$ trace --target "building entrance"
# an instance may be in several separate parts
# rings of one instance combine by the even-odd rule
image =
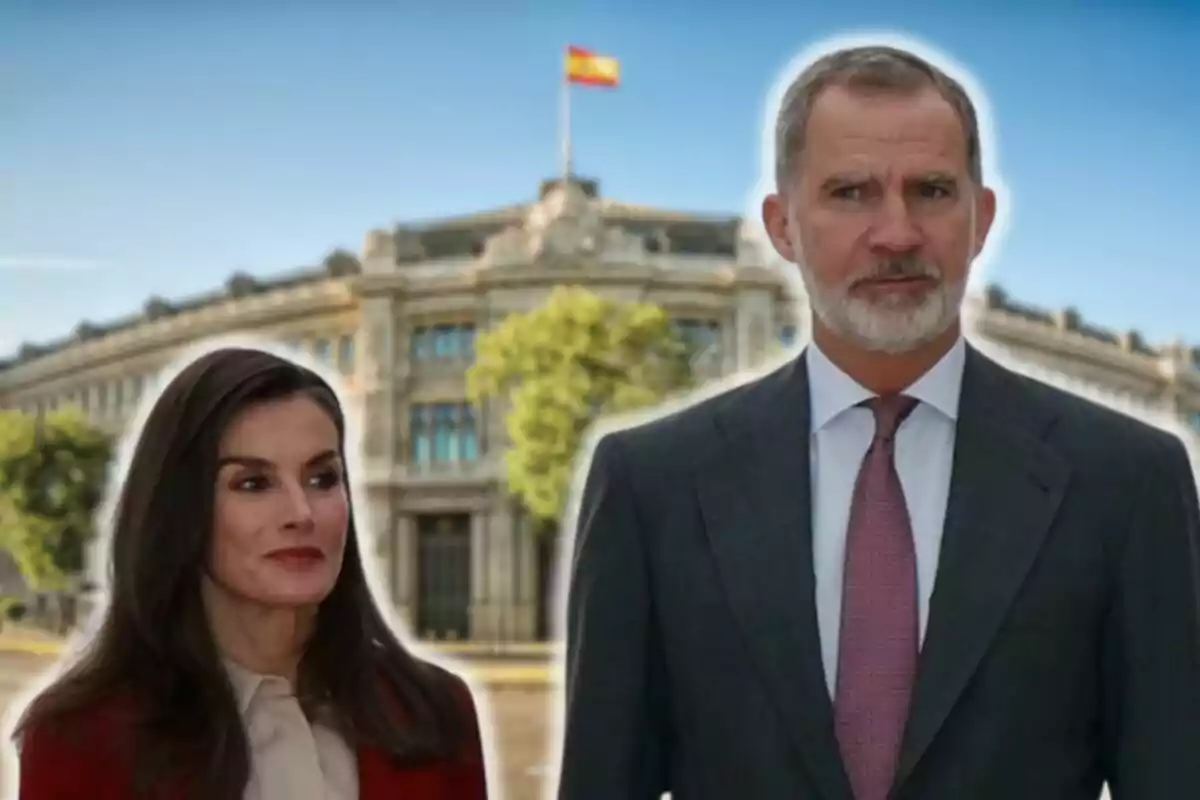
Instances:
[[[418,565],[417,573],[416,634],[423,639],[438,640],[462,640],[470,638],[471,572],[471,519],[469,514],[437,514],[416,516]]]

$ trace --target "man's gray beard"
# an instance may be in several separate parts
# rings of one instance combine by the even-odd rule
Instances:
[[[896,355],[910,352],[934,340],[948,330],[959,317],[967,288],[967,278],[955,283],[943,281],[940,268],[912,258],[897,258],[861,271],[839,285],[832,287],[822,287],[802,258],[798,264],[813,313],[832,332],[870,351]],[[850,295],[850,289],[857,281],[874,277],[921,277],[933,277],[938,283],[917,305],[911,305],[911,297],[897,296],[876,302]]]

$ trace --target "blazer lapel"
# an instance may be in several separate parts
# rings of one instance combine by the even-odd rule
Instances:
[[[810,493],[809,394],[804,355],[746,391],[762,393],[762,399],[718,415],[715,421],[721,441],[715,463],[699,471],[699,500],[707,534],[725,592],[757,666],[810,773],[827,800],[850,800],[852,794],[835,738],[832,708],[823,669],[815,604]]]
[[[384,755],[373,747],[363,745],[358,748],[358,754],[359,800],[380,800],[381,788],[391,783],[390,776],[393,769]]]
[[[1061,502],[1069,475],[1066,465],[1041,438],[1054,420],[1017,378],[969,347],[965,364],[950,491],[941,552],[917,682],[896,780],[899,787],[912,773],[977,668],[1037,554]]]
[[[357,757],[359,776],[359,800],[392,800],[399,797],[444,797],[444,773],[437,766],[425,767],[405,767],[394,765],[386,754],[376,748],[364,745],[359,747]]]

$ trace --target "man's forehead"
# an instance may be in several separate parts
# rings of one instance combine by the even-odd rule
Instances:
[[[809,116],[810,125],[843,122],[863,122],[871,118],[881,116],[899,118],[920,116],[961,127],[961,121],[952,103],[932,85],[901,89],[862,87],[851,85],[835,84],[825,88],[817,94],[812,104]]]
[[[814,104],[808,123],[804,157],[807,167],[821,171],[885,163],[919,171],[931,169],[965,169],[967,160],[966,135],[961,121],[952,105],[932,87],[909,92],[865,90],[836,86],[821,93]]]

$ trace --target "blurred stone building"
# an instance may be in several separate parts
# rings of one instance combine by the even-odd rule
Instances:
[[[600,195],[594,181],[546,181],[533,201],[428,224],[369,232],[361,254],[334,253],[321,266],[266,281],[240,273],[207,295],[183,300],[151,299],[126,319],[80,323],[70,337],[49,344],[28,344],[0,367],[0,406],[36,411],[76,403],[99,425],[121,432],[142,399],[154,393],[159,373],[182,349],[213,336],[246,333],[290,344],[342,373],[348,398],[364,412],[364,500],[393,601],[418,634],[429,638],[519,642],[543,638],[548,631],[547,589],[555,556],[552,543],[538,540],[521,525],[503,489],[500,467],[505,435],[501,408],[474,409],[466,402],[464,380],[476,333],[508,314],[537,306],[557,283],[582,284],[613,297],[654,302],[668,309],[684,335],[703,348],[699,370],[714,377],[758,366],[803,336],[804,316],[796,313],[790,287],[737,217],[704,216],[626,204]],[[1200,430],[1200,354],[1181,345],[1151,346],[1134,333],[1091,328],[1073,310],[1050,312],[1022,307],[994,288],[972,300],[984,337],[1013,353],[1140,406],[1164,411]]]

